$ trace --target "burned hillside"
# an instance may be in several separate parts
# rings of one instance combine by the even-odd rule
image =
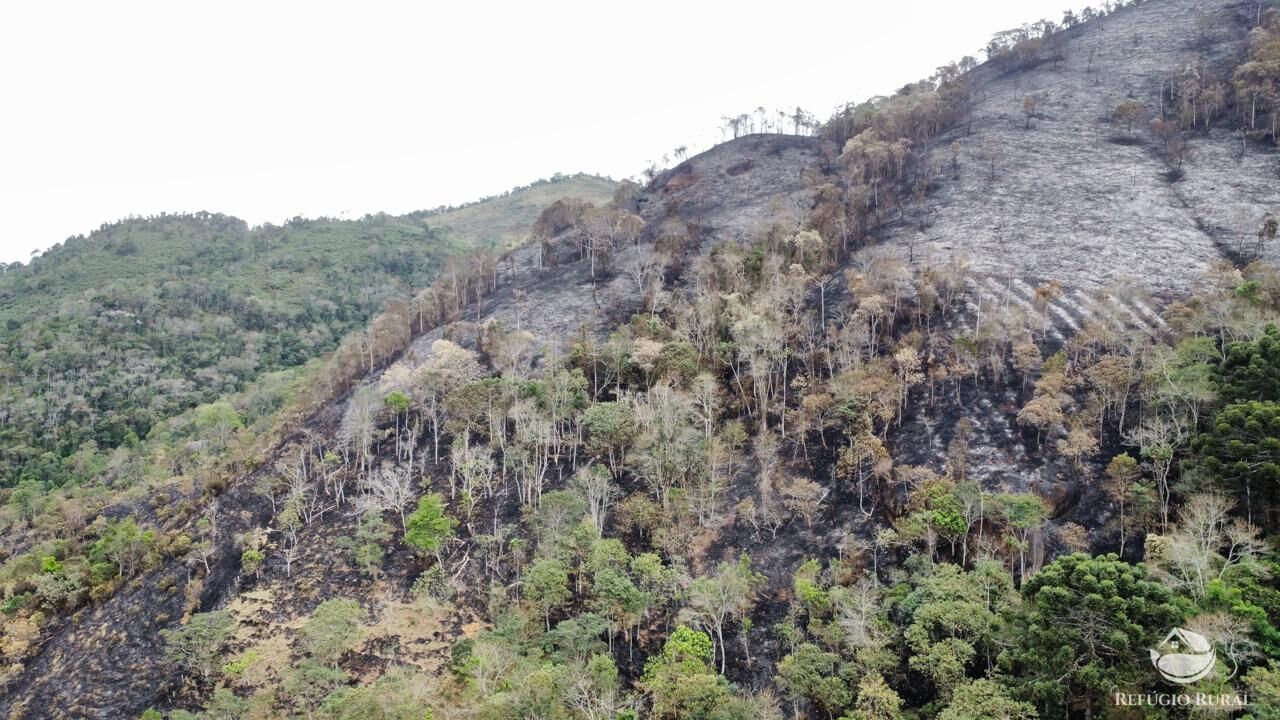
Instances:
[[[745,134],[617,191],[610,203],[564,197],[543,211],[520,249],[454,258],[430,287],[389,308],[310,375],[268,425],[225,428],[226,457],[203,474],[178,473],[110,506],[83,539],[41,543],[10,576],[3,651],[8,662],[0,711],[11,717],[227,717],[638,718],[847,718],[1110,717],[1109,692],[1158,682],[1145,652],[1169,627],[1186,626],[1230,648],[1241,686],[1262,697],[1276,689],[1280,613],[1267,538],[1280,524],[1275,445],[1280,435],[1280,279],[1271,213],[1280,203],[1275,137],[1233,83],[1280,38],[1280,13],[1238,0],[1148,0],[997,36],[986,63],[960,62],[896,94],[842,110],[815,135]],[[83,563],[104,562],[118,574],[83,598],[56,595]]]

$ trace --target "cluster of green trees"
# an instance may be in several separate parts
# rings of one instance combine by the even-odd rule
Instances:
[[[166,715],[170,720],[211,720],[217,718],[277,717],[277,708],[287,708],[298,716],[320,720],[429,720],[432,716],[421,690],[426,676],[409,667],[393,669],[362,688],[350,686],[352,675],[339,664],[342,657],[358,645],[367,613],[357,602],[347,599],[328,599],[319,604],[298,630],[296,641],[299,658],[285,667],[278,668],[279,686],[244,698],[232,691],[232,685],[243,685],[246,676],[263,670],[264,659],[252,649],[225,663],[219,650],[229,641],[236,622],[226,610],[194,615],[188,623],[175,630],[163,632],[168,658],[205,683],[219,677],[225,683],[213,691],[201,713],[175,709]],[[167,717],[151,708],[142,715],[143,720]]]
[[[356,221],[296,218],[284,224],[251,228],[236,218],[210,213],[134,218],[106,225],[89,235],[72,237],[20,267],[8,268],[0,285],[0,489],[28,480],[47,490],[99,480],[128,485],[137,479],[112,468],[114,451],[146,439],[167,419],[238,392],[266,374],[294,367],[330,352],[393,301],[405,301],[443,273],[453,280],[433,298],[419,297],[417,325],[436,303],[440,312],[474,300],[476,289],[464,287],[463,277],[493,272],[494,257],[478,254],[475,269],[446,262],[460,251],[486,247],[501,239],[450,226],[456,208],[402,216],[370,215]],[[521,187],[487,202],[501,206],[484,218],[495,226],[515,222],[527,230],[531,211],[503,200],[512,193],[548,192],[542,185],[583,189],[591,199],[613,185],[607,181],[576,176]],[[253,408],[268,414],[279,407]],[[479,213],[480,203],[465,208]]]
[[[0,486],[32,481],[47,489],[89,482],[103,472],[113,450],[146,437],[159,423],[188,409],[239,391],[262,374],[296,366],[333,350],[347,333],[361,327],[389,301],[428,284],[451,250],[422,223],[377,216],[359,221],[303,220],[249,230],[239,219],[201,213],[125,221],[104,227],[88,237],[73,238],[0,280],[0,373],[1,377]]]

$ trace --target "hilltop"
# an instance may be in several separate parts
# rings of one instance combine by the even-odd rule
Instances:
[[[529,227],[542,209],[561,197],[579,197],[592,202],[608,202],[617,184],[607,178],[578,174],[545,180],[472,203],[397,216],[377,214],[354,220],[327,218],[295,218],[281,225],[266,224],[254,228],[234,217],[213,213],[134,218],[103,225],[88,235],[70,238],[23,265],[14,265],[0,275],[0,328],[27,320],[34,310],[57,308],[63,301],[116,284],[138,284],[155,289],[170,281],[194,276],[215,284],[224,292],[248,297],[257,296],[269,308],[292,313],[314,302],[332,282],[359,283],[366,267],[373,274],[365,280],[375,293],[387,279],[412,287],[424,287],[445,256],[473,248],[503,250],[527,239]]]
[[[507,250],[527,242],[533,221],[543,209],[562,198],[571,197],[598,204],[608,203],[619,184],[609,179],[585,174],[567,176],[556,176],[550,180],[536,183],[496,197],[439,212],[414,214],[447,241],[467,243],[477,247],[480,243],[498,250]]]

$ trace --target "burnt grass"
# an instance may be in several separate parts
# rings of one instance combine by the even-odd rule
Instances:
[[[7,717],[96,718],[135,717],[153,705],[197,707],[196,689],[165,656],[159,630],[176,628],[182,621],[188,593],[198,593],[193,612],[203,612],[220,608],[245,587],[236,538],[249,530],[268,526],[273,516],[269,502],[253,490],[254,482],[278,460],[293,452],[306,435],[302,428],[288,434],[257,468],[231,481],[219,496],[221,535],[218,549],[206,576],[202,565],[192,560],[165,558],[158,567],[149,568],[124,583],[114,594],[46,627],[44,645],[22,672],[9,680],[0,695],[0,715]],[[142,522],[153,523],[169,534],[191,530],[197,513],[177,514],[162,521],[153,504],[116,504],[102,511],[108,517],[133,514]],[[333,435],[350,392],[325,405],[304,422],[305,430]],[[268,557],[265,572],[282,571],[278,560]]]
[[[1157,296],[1186,294],[1212,264],[1224,259],[1220,248],[1254,235],[1263,213],[1280,205],[1280,184],[1275,182],[1280,155],[1275,147],[1240,142],[1231,109],[1225,109],[1206,131],[1203,127],[1187,134],[1188,151],[1181,166],[1172,169],[1143,123],[1134,123],[1132,136],[1112,117],[1119,102],[1136,99],[1153,118],[1170,102],[1160,97],[1161,80],[1197,56],[1219,77],[1227,76],[1243,55],[1253,4],[1239,0],[1160,0],[1122,9],[1098,23],[1087,23],[1068,33],[1060,47],[1061,61],[1014,72],[984,66],[978,69],[969,122],[947,132],[932,143],[921,166],[932,167],[929,222],[926,232],[909,222],[890,227],[881,244],[899,258],[938,264],[956,256],[966,258],[979,273],[1059,281],[1072,290],[1121,285],[1142,288]],[[1000,149],[994,178],[979,155],[984,142]],[[1195,32],[1202,17],[1215,21],[1219,30],[1209,43]],[[1028,130],[1022,104],[1025,96],[1037,97],[1037,117]],[[951,173],[951,142],[960,143],[958,174]],[[1280,246],[1272,246],[1262,258],[1271,262],[1280,256]],[[1217,229],[1217,237],[1202,232],[1196,218]]]

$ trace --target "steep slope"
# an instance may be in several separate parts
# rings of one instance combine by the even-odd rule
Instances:
[[[582,329],[596,335],[644,310],[645,286],[660,269],[637,267],[654,254],[655,245],[669,245],[669,253],[693,260],[718,243],[748,244],[760,229],[776,221],[798,225],[812,202],[812,191],[806,187],[805,177],[821,171],[824,142],[816,138],[758,134],[721,144],[661,174],[631,202],[648,225],[636,243],[616,248],[610,259],[610,269],[593,282],[588,264],[578,261],[577,234],[571,232],[557,238],[545,249],[533,245],[515,250],[499,265],[497,292],[464,314],[464,319],[479,324],[492,319],[508,329],[525,330],[533,335],[532,346],[565,352]],[[431,343],[445,333],[443,328],[415,340],[415,357],[426,358]],[[677,276],[681,260],[665,272]]]
[[[1169,0],[1130,7],[1066,33],[1060,60],[1017,71],[988,66],[978,69],[970,123],[940,137],[925,160],[935,171],[924,231],[912,222],[892,230],[883,243],[898,257],[924,263],[962,257],[984,276],[981,293],[1000,303],[1030,304],[1036,287],[1055,280],[1067,288],[1066,296],[1053,304],[1054,324],[1067,332],[1079,328],[1098,289],[1137,295],[1133,309],[1145,325],[1157,323],[1143,294],[1169,299],[1184,294],[1243,237],[1252,240],[1265,213],[1280,205],[1279,156],[1274,148],[1250,144],[1246,151],[1236,124],[1221,116],[1192,134],[1181,177],[1174,181],[1170,163],[1145,125],[1160,114],[1161,94],[1193,72],[1226,77],[1244,54],[1244,34],[1256,4],[1234,0]],[[1117,106],[1129,99],[1146,108],[1132,130],[1114,116]],[[953,172],[953,142],[959,144],[958,171]],[[1033,115],[1027,118],[1027,98],[1035,98]]]
[[[280,227],[249,228],[236,218],[204,214],[123,221],[57,247],[26,266],[10,268],[0,279],[0,377],[0,450],[1,522],[0,569],[8,614],[29,600],[30,562],[45,553],[90,555],[105,524],[138,520],[169,541],[166,531],[189,532],[192,486],[215,481],[237,463],[222,442],[208,443],[189,434],[205,411],[220,413],[223,430],[271,439],[303,384],[316,381],[340,340],[392,301],[403,303],[464,251],[500,247],[512,243],[516,227],[526,232],[543,205],[566,195],[607,203],[617,183],[593,176],[573,175],[540,182],[465,206],[395,217],[373,216],[354,221],[298,219]],[[85,572],[83,580],[120,596],[103,606],[84,609],[88,587],[81,588],[63,610],[74,616],[71,627],[54,613],[43,629],[65,634],[72,652],[43,655],[49,675],[85,677],[86,687],[66,687],[55,705],[73,716],[116,717],[116,710],[75,710],[137,701],[119,687],[153,683],[123,663],[135,636],[143,652],[156,652],[156,631],[136,618],[180,617],[183,602],[199,603],[200,590],[183,600],[176,577],[151,574],[117,590],[117,577],[100,569]],[[100,649],[103,636],[83,637],[73,627],[82,623],[94,627],[138,625],[119,637],[117,663],[78,644]],[[96,526],[68,520],[67,512],[98,517]],[[60,662],[87,664],[61,672]],[[302,424],[321,422],[312,414]]]

